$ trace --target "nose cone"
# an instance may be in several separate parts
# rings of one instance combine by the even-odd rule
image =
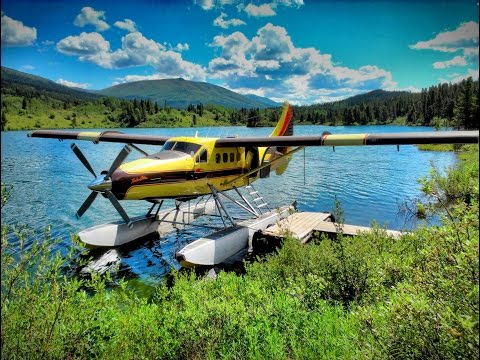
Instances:
[[[94,191],[102,192],[106,190],[111,190],[112,188],[112,183],[111,179],[106,179],[105,175],[101,175],[94,179],[88,186],[88,188]]]

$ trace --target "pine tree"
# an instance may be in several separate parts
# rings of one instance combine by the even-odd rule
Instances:
[[[454,122],[455,126],[459,129],[473,129],[476,127],[475,114],[477,112],[476,107],[478,106],[477,102],[479,102],[475,98],[473,81],[470,76],[467,80],[463,80],[461,84],[463,88],[456,102],[454,110]]]

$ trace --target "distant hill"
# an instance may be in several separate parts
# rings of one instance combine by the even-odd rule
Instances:
[[[149,99],[162,105],[166,104],[171,107],[176,108],[185,108],[191,104],[196,105],[201,103],[205,105],[209,104],[220,105],[229,108],[265,108],[279,105],[266,98],[246,96],[239,94],[216,85],[203,82],[190,81],[179,78],[177,79],[147,80],[120,84],[98,91],[98,94],[120,98],[131,99],[138,98]]]
[[[362,94],[353,96],[346,99],[334,102],[334,103],[339,104],[351,106],[356,105],[381,101],[389,101],[389,100],[401,97],[405,95],[411,95],[411,93],[406,91],[387,91],[378,89]]]
[[[28,96],[37,93],[41,93],[47,96],[64,101],[86,101],[98,99],[99,95],[68,87],[42,77],[29,74],[2,66],[1,69],[1,88],[2,94],[8,94],[22,96]]]
[[[268,107],[277,107],[282,106],[282,103],[279,103],[267,98],[252,94],[247,94],[243,96],[245,96],[251,99],[264,104]]]

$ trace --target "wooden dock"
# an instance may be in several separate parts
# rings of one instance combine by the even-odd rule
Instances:
[[[308,242],[314,233],[336,234],[340,232],[348,236],[354,236],[361,232],[368,232],[372,231],[372,228],[345,224],[340,225],[333,222],[333,216],[329,213],[307,212],[297,212],[290,215],[276,224],[264,230],[262,233],[265,237],[282,238],[286,235],[294,237],[304,243]],[[400,237],[403,233],[399,231],[389,230],[385,230],[388,235],[396,238]]]

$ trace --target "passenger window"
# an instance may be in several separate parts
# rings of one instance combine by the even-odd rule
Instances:
[[[207,151],[205,150],[203,150],[199,156],[197,158],[197,162],[207,162]]]
[[[220,154],[217,153],[216,156],[216,163],[220,163]]]
[[[228,153],[223,153],[223,161],[224,163],[228,162]]]
[[[232,153],[234,152],[230,153],[230,162],[234,162],[234,153]]]
[[[237,161],[237,162],[240,161],[240,154],[241,153],[237,152],[237,157],[236,155]]]

